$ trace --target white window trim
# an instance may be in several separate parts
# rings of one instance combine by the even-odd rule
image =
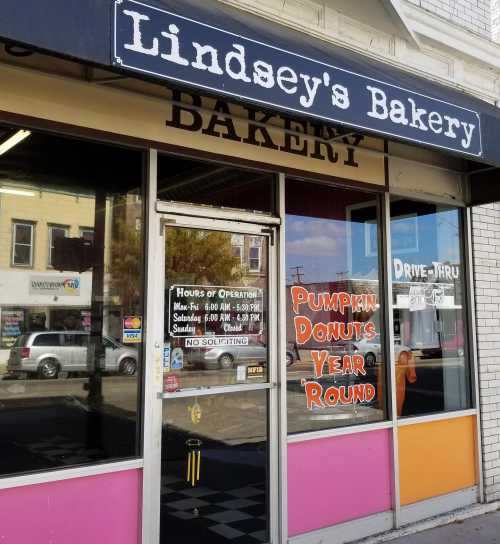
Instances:
[[[33,268],[34,243],[34,231],[35,225],[33,222],[17,220],[12,220],[12,235],[11,258],[11,265],[14,267]],[[15,263],[15,248],[17,243],[16,240],[16,226],[26,226],[30,227],[31,231],[30,244],[30,256],[28,264],[23,264]],[[29,244],[19,244],[25,246]]]
[[[37,484],[44,484],[76,478],[94,476],[116,472],[143,468],[144,463],[142,458],[111,462],[87,466],[64,468],[54,470],[16,476],[7,476],[0,478],[0,489],[6,489]]]
[[[239,249],[239,253],[240,265],[242,265],[244,260],[244,246],[239,244],[233,244],[232,247],[232,249],[237,248]],[[235,255],[232,256],[236,257]]]
[[[258,246],[250,246],[249,250],[248,259],[249,272],[261,272],[261,265],[262,265],[261,261],[261,257],[262,253],[261,250],[262,248]],[[252,268],[251,264],[252,260],[255,260],[255,258],[251,258],[251,249],[257,249],[258,251],[258,259],[259,265],[258,263],[258,268]]]
[[[84,232],[92,232],[92,235],[94,235],[94,228],[90,227],[79,227],[79,237],[82,238]]]

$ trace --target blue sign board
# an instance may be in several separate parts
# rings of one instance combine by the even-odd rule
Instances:
[[[127,69],[270,107],[392,137],[403,139],[478,157],[482,155],[480,115],[475,111],[341,68],[220,29],[196,20],[133,0],[115,0],[114,25],[114,64]]]

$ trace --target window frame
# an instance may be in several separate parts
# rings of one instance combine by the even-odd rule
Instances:
[[[262,248],[259,246],[254,246],[250,245],[248,249],[248,268],[249,272],[255,273],[259,273],[261,272],[262,264]],[[255,250],[255,248],[258,252],[258,257],[252,257],[251,254],[251,250]],[[258,260],[258,267],[254,268],[252,266],[252,261],[255,261]]]
[[[462,309],[463,343],[463,356],[465,361],[466,385],[465,389],[466,399],[466,407],[399,416],[395,412],[393,416],[398,426],[437,420],[449,419],[477,413],[478,393],[476,389],[477,375],[477,362],[475,354],[475,331],[472,317],[474,313],[473,288],[469,285],[472,272],[472,260],[468,253],[470,249],[468,239],[471,229],[471,223],[467,215],[467,208],[463,205],[445,200],[430,197],[424,198],[394,192],[386,194],[386,233],[388,245],[390,249],[387,253],[387,270],[390,275],[391,279],[387,293],[388,311],[394,312],[394,283],[398,283],[392,278],[393,264],[393,259],[402,252],[392,252],[391,207],[394,198],[436,206],[440,205],[456,210],[458,218],[458,246],[461,270]],[[388,349],[390,353],[391,366],[395,368],[394,339],[394,333],[392,329],[386,339]],[[390,388],[393,396],[392,402],[394,409],[397,401],[396,388]],[[404,214],[404,218],[415,215],[418,222],[418,214]],[[421,251],[420,240],[416,250]],[[391,315],[391,327],[395,326]]]
[[[244,252],[245,242],[244,235],[235,235],[233,234],[231,241],[231,247],[232,253],[235,248],[238,248],[239,252],[239,255],[237,256],[233,254],[234,259],[239,257],[240,261],[240,265],[243,265],[244,261]],[[237,238],[235,237],[238,236],[239,243],[234,243],[233,240]],[[242,238],[239,237],[242,236]]]
[[[84,237],[84,233],[87,232],[91,232],[92,234],[92,240],[93,242],[95,232],[94,228],[90,227],[79,227],[79,237],[82,238],[87,239],[85,238]]]
[[[145,342],[139,354],[139,368],[136,374],[134,390],[137,400],[134,425],[134,437],[130,440],[134,450],[125,456],[118,456],[114,454],[99,460],[90,460],[80,464],[36,467],[30,466],[23,471],[15,470],[3,472],[0,476],[0,490],[33,484],[60,481],[77,477],[111,473],[131,469],[140,469],[144,467],[144,436],[142,431],[144,423],[143,403],[144,393],[144,379],[143,362],[145,355]],[[46,219],[24,219],[13,216],[6,218],[10,225],[10,239],[7,235],[6,244],[10,252],[4,267],[13,267],[32,271],[39,268],[42,274],[51,255],[41,257],[36,251],[45,250],[50,241],[48,231],[36,231],[41,227],[58,226],[66,227],[66,225],[53,225]],[[119,142],[102,137],[96,140],[95,135],[79,131],[77,127],[63,126],[47,129],[46,124],[33,119],[33,126],[29,129],[38,135],[59,137],[65,140],[72,140],[84,144],[95,144],[105,149],[118,148],[125,152],[134,153],[138,165],[139,159],[143,165],[148,159],[152,148],[134,146],[124,140]],[[136,196],[136,202],[142,202],[140,208],[143,224],[146,224],[148,212],[146,202],[148,194],[148,178],[146,169],[142,168],[137,177],[137,185],[139,192]],[[140,266],[140,275],[137,281],[141,289],[140,310],[144,315],[146,308],[147,287],[145,279],[147,274],[146,263],[142,262]],[[29,246],[29,264],[16,263],[14,258],[17,245]],[[17,225],[24,225],[30,228],[29,243],[16,243]],[[63,194],[69,194],[77,198],[82,194],[87,197],[86,191],[54,191]],[[141,233],[140,245],[143,251],[147,246],[147,238],[145,233]],[[4,121],[2,126],[13,128],[11,119]],[[27,122],[24,118],[19,117],[18,123],[21,127]],[[24,304],[18,308],[26,311],[29,305]],[[40,183],[44,187],[48,182],[43,179]],[[33,331],[43,334],[54,331]],[[1,308],[12,308],[10,303]],[[72,231],[73,225],[67,228]],[[43,239],[47,232],[47,240]],[[18,303],[14,306],[17,310]]]
[[[12,232],[11,259],[11,267],[29,268],[33,268],[34,262],[35,230],[36,223],[28,220],[24,220],[12,219]],[[24,246],[30,246],[30,256],[28,264],[16,263],[15,260],[15,249],[17,244]],[[29,226],[31,234],[30,239],[30,244],[20,243],[16,242],[16,226]]]
[[[389,356],[391,351],[389,328],[393,324],[389,317],[389,306],[388,299],[390,291],[387,284],[388,272],[386,257],[388,250],[388,241],[386,235],[386,210],[384,199],[388,191],[380,191],[360,186],[351,186],[340,183],[330,183],[326,184],[310,179],[291,176],[287,176],[286,180],[303,183],[305,187],[309,185],[311,191],[316,186],[325,186],[342,191],[350,191],[361,193],[366,196],[366,201],[348,206],[349,212],[344,219],[347,223],[346,233],[351,233],[351,211],[364,208],[368,206],[376,208],[377,220],[375,224],[377,235],[377,242],[378,300],[380,312],[380,325],[377,332],[382,338],[380,349],[384,359],[384,363],[382,370],[383,388],[380,400],[383,404],[383,418],[377,421],[362,422],[330,427],[317,430],[313,429],[291,432],[287,423],[285,432],[287,439],[287,443],[293,443],[316,439],[357,433],[382,429],[391,429],[396,425],[391,402],[393,385],[391,360]],[[281,211],[282,224],[286,226],[287,209],[284,201]],[[352,261],[352,247],[348,242],[347,247],[347,258]],[[283,377],[284,383],[288,383],[288,375],[285,367]],[[284,408],[288,422],[288,402],[286,398]],[[284,320],[287,320],[286,305],[280,308],[284,313]],[[286,248],[286,238],[284,228],[282,243]],[[363,235],[367,234],[363,225]],[[362,248],[365,253],[365,243]],[[285,254],[283,261],[287,262]],[[286,298],[285,294],[281,295]]]
[[[52,259],[52,252],[54,248],[53,241],[54,243],[53,233],[54,229],[60,229],[64,231],[64,237],[68,237],[70,230],[70,226],[66,225],[54,224],[48,224],[48,242],[47,265],[48,268],[53,268]]]

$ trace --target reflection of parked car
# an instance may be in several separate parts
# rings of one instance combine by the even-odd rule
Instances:
[[[441,347],[424,347],[420,348],[423,358],[434,358],[463,357],[464,355],[464,340],[462,334],[455,334],[457,335],[441,338]]]
[[[354,352],[364,355],[365,365],[368,367],[373,367],[377,361],[380,361],[381,355],[381,349],[380,336],[378,333],[373,339],[369,340],[365,338],[358,341],[354,342],[353,347]]]
[[[193,366],[201,366],[208,369],[214,369],[218,368],[227,369],[231,368],[237,364],[248,364],[266,362],[268,358],[267,346],[258,340],[250,339],[248,345],[228,346],[221,346],[210,348],[184,348],[184,355],[187,362]],[[297,350],[289,346],[286,353],[286,363],[288,367],[298,359]]]
[[[332,355],[342,356],[347,354],[351,355],[357,353],[364,356],[365,365],[367,368],[374,367],[377,361],[381,361],[381,351],[380,336],[378,333],[373,339],[369,340],[365,338],[354,341],[337,341],[330,344],[323,344],[313,348],[320,350],[325,349]]]
[[[42,332],[32,332],[19,336],[11,350],[6,370],[12,375],[22,373],[37,374],[41,378],[56,378],[60,372],[87,372],[87,349],[89,338],[89,333],[82,331],[46,331]],[[138,354],[136,349],[127,347],[105,335],[103,342],[105,351],[104,364],[104,371],[118,371],[125,375],[134,375],[137,369]]]

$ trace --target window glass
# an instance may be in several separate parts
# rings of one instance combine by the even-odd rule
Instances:
[[[259,390],[233,393],[171,399],[163,403],[163,419],[161,473],[162,488],[161,507],[160,544],[169,544],[181,540],[187,544],[254,544],[270,542],[269,525],[269,514],[271,507],[269,499],[269,465],[268,392]]]
[[[94,233],[93,229],[87,229],[81,228],[80,231],[80,237],[86,240],[93,242],[94,238]],[[139,227],[140,225],[140,217],[139,220]],[[140,227],[139,229],[136,230],[140,230]]]
[[[165,230],[165,317],[164,348],[168,355],[164,364],[164,391],[209,386],[264,382],[268,380],[268,276],[267,243],[265,237],[261,237],[265,257],[260,273],[249,273],[248,267],[233,255],[231,250],[234,239],[241,240],[244,247],[249,247],[251,236],[229,232],[167,226]]]
[[[105,337],[103,337],[103,344],[105,348],[109,348],[113,349],[118,346],[115,345],[109,338]]]
[[[55,347],[60,345],[60,334],[38,334],[33,336],[32,346],[51,346]],[[29,335],[22,337],[28,339]]]
[[[386,417],[385,399],[386,375],[383,345],[382,311],[379,284],[379,208],[376,197],[362,192],[310,184],[297,181],[286,181],[286,264],[287,274],[287,322],[288,432],[295,433],[379,421]]]
[[[462,252],[462,230],[460,210],[452,207],[401,199],[393,199],[391,203],[391,238],[393,274],[393,295],[397,404],[398,416],[408,416],[463,409],[471,407],[469,362],[467,358],[464,299],[464,268]]]
[[[139,451],[138,428],[139,385],[142,347],[143,208],[142,195],[143,160],[140,152],[32,131],[23,133],[26,137],[0,156],[0,347],[0,442],[2,449],[0,476],[33,471],[48,470],[138,456]],[[0,141],[6,141],[18,133],[17,129],[0,126]],[[119,348],[106,351],[103,342],[105,336],[115,340]],[[26,267],[13,270],[12,265]]]
[[[63,342],[63,346],[68,347],[74,346],[73,347],[79,346],[83,345],[81,340],[82,336],[80,335],[63,333],[62,336]]]
[[[267,213],[275,213],[275,175],[256,171],[233,168],[219,164],[207,163],[159,154],[158,159],[158,199],[164,201],[175,201],[187,203],[246,210]]]
[[[32,260],[33,231],[34,227],[32,224],[26,224],[14,222],[13,225],[13,246],[12,250],[13,256],[12,261],[15,266],[32,266]]]
[[[66,237],[68,233],[67,227],[51,226],[49,228],[49,255],[48,264],[52,266],[53,262],[52,257],[54,250],[55,242],[57,239]]]
[[[260,269],[260,247],[250,247],[249,250],[249,267],[250,271],[253,271],[258,272]]]
[[[231,244],[232,254],[238,261],[241,266],[243,264],[244,246],[244,235],[238,234],[231,234]]]

